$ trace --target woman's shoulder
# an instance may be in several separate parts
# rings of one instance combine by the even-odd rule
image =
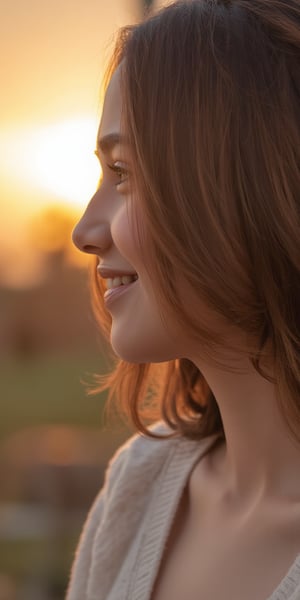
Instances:
[[[206,437],[200,440],[191,440],[179,435],[169,438],[162,437],[162,439],[147,437],[138,433],[128,439],[114,454],[108,464],[106,471],[104,484],[101,495],[104,493],[111,506],[121,503],[129,497],[133,500],[132,504],[138,509],[138,504],[143,503],[155,479],[168,474],[171,468],[176,481],[180,470],[187,468],[209,448],[216,437],[215,435]],[[164,421],[158,421],[149,427],[150,431],[161,436],[165,436],[173,431]]]
[[[199,442],[188,440],[182,436],[165,439],[156,439],[144,436],[138,433],[129,438],[115,453],[111,459],[106,470],[104,484],[93,504],[83,529],[75,557],[67,599],[78,600],[86,596],[86,585],[95,585],[88,579],[94,577],[95,572],[99,574],[104,597],[111,583],[115,578],[126,553],[139,531],[153,497],[156,503],[156,492],[163,486],[165,490],[163,497],[165,503],[169,503],[171,497],[176,491],[181,482],[186,476],[191,464],[211,442],[209,438]],[[154,433],[162,436],[173,432],[162,420],[148,428]]]
[[[120,479],[126,478],[129,474],[133,477],[138,475],[147,477],[147,473],[151,472],[153,477],[153,470],[158,471],[169,455],[182,438],[177,437],[165,439],[157,439],[145,436],[139,433],[132,436],[120,447],[116,451],[110,460],[106,472],[106,480],[110,480],[112,486],[115,480],[120,484]],[[159,421],[149,427],[150,431],[161,436],[165,436],[173,431],[162,421]]]

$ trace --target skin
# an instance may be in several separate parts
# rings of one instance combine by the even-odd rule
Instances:
[[[80,250],[99,256],[99,263],[117,272],[138,273],[139,278],[132,290],[130,289],[124,298],[117,299],[109,309],[112,317],[111,343],[115,353],[130,362],[157,362],[171,359],[173,352],[170,346],[170,332],[166,331],[159,314],[159,308],[156,304],[154,291],[140,258],[133,237],[133,233],[129,218],[131,198],[129,192],[129,182],[124,180],[107,166],[115,164],[129,168],[129,151],[125,144],[119,143],[104,153],[98,144],[98,154],[103,174],[102,183],[91,200],[82,218],[73,232],[73,241]],[[119,75],[117,71],[112,78],[106,94],[101,122],[98,133],[98,141],[111,133],[121,132],[121,101],[119,87]]]
[[[97,255],[100,262],[118,271],[137,272],[139,280],[109,308],[112,318],[111,342],[116,353],[128,362],[159,362],[185,356],[199,367],[215,396],[220,409],[225,431],[226,443],[220,444],[194,468],[190,482],[190,511],[194,525],[193,532],[197,531],[197,523],[202,524],[203,504],[207,507],[207,518],[210,525],[209,540],[213,539],[213,522],[218,523],[219,533],[223,522],[231,523],[231,531],[235,531],[235,525],[242,522],[255,523],[255,517],[264,514],[270,515],[270,531],[280,523],[295,535],[294,545],[287,546],[283,574],[300,545],[300,448],[290,435],[276,404],[276,387],[257,373],[250,364],[237,353],[225,351],[222,359],[225,364],[238,370],[230,372],[218,368],[204,359],[199,348],[173,319],[162,321],[153,288],[140,258],[130,221],[131,196],[129,182],[124,180],[119,186],[120,177],[105,166],[115,162],[130,169],[130,149],[118,144],[107,154],[99,153],[103,171],[103,182],[93,197],[74,232],[73,239],[80,250]],[[119,83],[119,70],[117,69],[108,88],[97,139],[114,132],[121,132],[121,113],[122,107]],[[224,323],[197,299],[197,303],[189,294],[186,301],[190,303],[191,314],[200,307],[207,321],[220,328],[232,342],[248,343],[235,329]],[[179,293],[184,294],[184,284],[179,282]],[[236,527],[240,533],[244,527]],[[225,591],[220,590],[225,600]],[[268,367],[272,374],[272,363]]]

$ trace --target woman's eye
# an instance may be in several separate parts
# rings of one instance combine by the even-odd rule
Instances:
[[[114,165],[107,164],[108,168],[115,173],[117,181],[116,182],[116,187],[118,187],[122,184],[126,182],[128,179],[128,170],[120,165],[116,163],[112,164]]]

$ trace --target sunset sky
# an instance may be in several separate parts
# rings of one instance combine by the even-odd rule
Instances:
[[[0,273],[3,279],[12,283],[24,284],[32,278],[37,257],[30,255],[27,242],[28,223],[48,205],[55,204],[79,212],[84,207],[93,191],[99,176],[99,167],[93,153],[98,122],[101,111],[100,89],[104,67],[110,54],[115,33],[120,26],[138,20],[141,2],[136,0],[28,0],[2,0],[0,27],[1,52],[0,65],[1,82],[0,107],[0,198],[1,210],[0,233]]]

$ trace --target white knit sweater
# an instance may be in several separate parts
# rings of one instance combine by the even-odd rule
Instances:
[[[215,441],[216,435],[206,438],[200,442],[190,441],[184,438],[179,438],[168,440],[154,440],[137,434],[121,447],[110,462],[106,473],[104,485],[89,514],[80,539],[73,566],[66,600],[150,600],[151,594],[163,552],[179,502],[190,473],[195,465]],[[267,600],[300,600],[300,553],[289,571],[274,592]],[[161,421],[152,428],[159,433],[170,431]]]

